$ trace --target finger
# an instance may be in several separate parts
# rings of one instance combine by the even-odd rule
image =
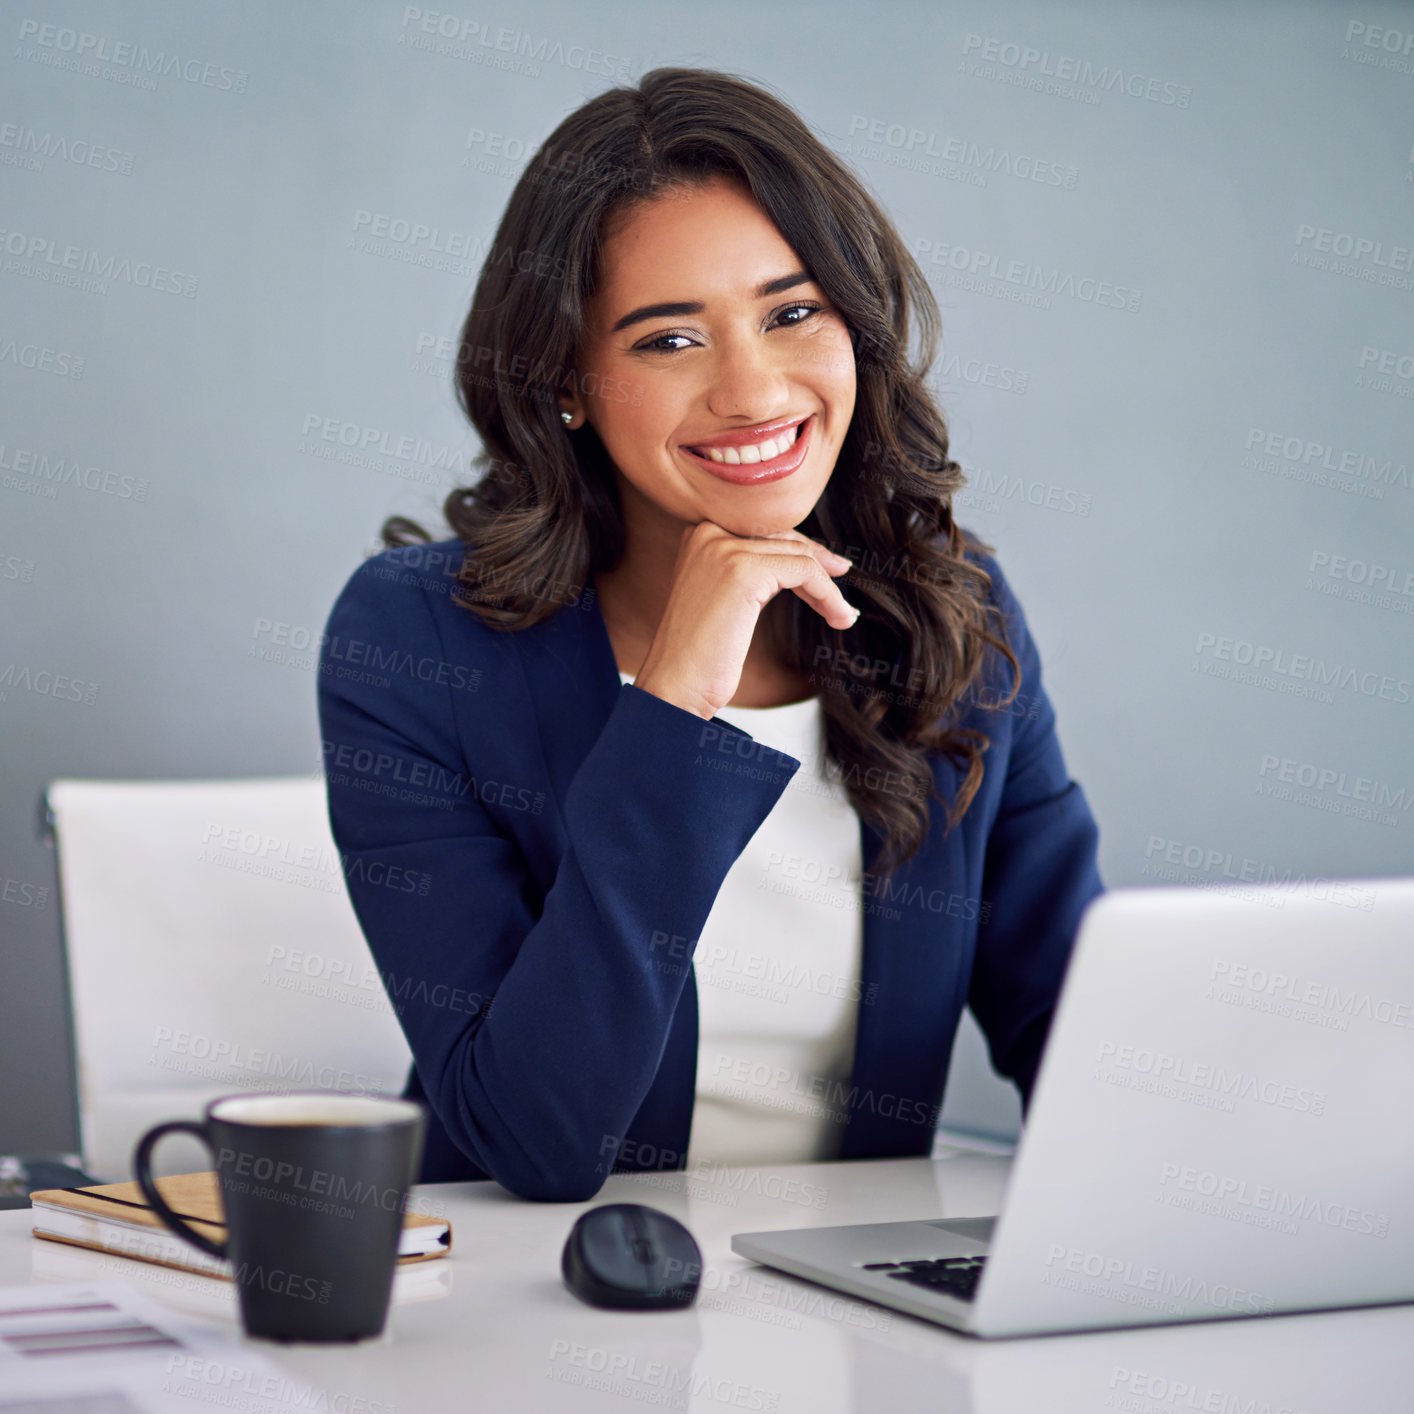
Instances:
[[[784,558],[776,572],[778,588],[788,588],[818,612],[834,627],[841,630],[850,628],[857,622],[860,612],[858,608],[847,601],[827,571],[812,555],[791,555]]]
[[[768,532],[757,538],[770,539],[790,539],[810,550],[818,559],[821,554],[828,557],[831,562],[842,568],[831,569],[826,565],[827,570],[833,574],[842,573],[852,566],[853,562],[846,557],[794,529]]]
[[[829,625],[841,631],[852,628],[858,620],[861,611],[855,606],[851,606],[842,596],[834,598],[814,593],[805,585],[793,587],[792,591],[812,608],[819,612]]]

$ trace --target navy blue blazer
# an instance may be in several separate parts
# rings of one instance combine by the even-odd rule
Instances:
[[[355,911],[415,1061],[404,1092],[432,1110],[420,1182],[491,1178],[528,1200],[586,1201],[614,1171],[684,1167],[695,1095],[698,993],[688,959],[726,875],[802,763],[719,718],[708,721],[622,680],[592,583],[534,628],[500,633],[450,601],[465,546],[454,539],[378,553],[354,571],[332,609],[319,655],[318,698],[330,822]],[[1025,616],[994,558],[980,553],[1023,677],[1011,707],[987,711],[975,694],[962,721],[989,734],[982,785],[958,827],[944,839],[943,808],[933,801],[926,844],[889,880],[872,871],[883,838],[861,820],[864,908],[861,1000],[842,1158],[915,1156],[929,1153],[960,1015],[970,1005],[998,1072],[1014,1081],[1027,1104],[1081,911],[1103,889],[1096,862],[1098,830],[1080,785],[1069,779]],[[935,752],[932,771],[945,801],[954,800],[962,772]],[[996,690],[1006,696],[1013,674],[997,654]]]

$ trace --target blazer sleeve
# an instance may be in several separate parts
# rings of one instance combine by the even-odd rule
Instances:
[[[1080,918],[1087,904],[1104,890],[1097,864],[1099,830],[1081,786],[1070,778],[1056,732],[1055,714],[1043,684],[1040,658],[1020,604],[994,559],[983,556],[1022,676],[1017,697],[1008,709],[1015,723],[999,805],[985,845],[983,899],[990,905],[985,926],[980,926],[968,1002],[985,1036],[994,1069],[1017,1084],[1025,1115]],[[1000,696],[1006,696],[1014,677],[1006,660],[1000,660],[1006,677]]]
[[[522,720],[497,721],[493,739],[462,744],[452,698],[467,664],[449,662],[428,595],[404,577],[371,574],[372,559],[352,575],[332,610],[320,656],[318,704],[326,757],[387,762],[383,778],[424,783],[424,791],[370,789],[368,778],[326,769],[329,815],[352,903],[413,1055],[424,1091],[455,1145],[495,1180],[520,1197],[581,1202],[598,1192],[621,1140],[653,1082],[688,970],[661,941],[698,937],[728,871],[778,799],[801,762],[760,742],[719,719],[708,722],[631,684],[624,684],[600,734],[583,760],[562,802],[565,849],[543,898],[519,844],[495,824],[476,789],[476,775],[497,777],[507,758],[497,745],[536,727]],[[488,643],[489,672],[519,672],[511,645]],[[370,662],[377,652],[393,671],[339,671],[350,658]],[[472,788],[447,788],[429,805],[425,782],[469,781]],[[714,769],[747,757],[752,769]],[[418,885],[389,887],[390,874]]]

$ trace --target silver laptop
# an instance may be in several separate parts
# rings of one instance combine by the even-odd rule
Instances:
[[[1223,887],[1115,889],[1092,900],[1082,919],[999,1216],[828,1227],[736,1234],[732,1250],[757,1262],[976,1336],[996,1337],[1162,1324],[1414,1301],[1414,877]]]

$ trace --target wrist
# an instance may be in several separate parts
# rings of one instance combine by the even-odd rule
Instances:
[[[692,695],[674,684],[655,677],[650,673],[641,673],[634,681],[634,685],[667,702],[704,720],[711,720],[714,713]]]

